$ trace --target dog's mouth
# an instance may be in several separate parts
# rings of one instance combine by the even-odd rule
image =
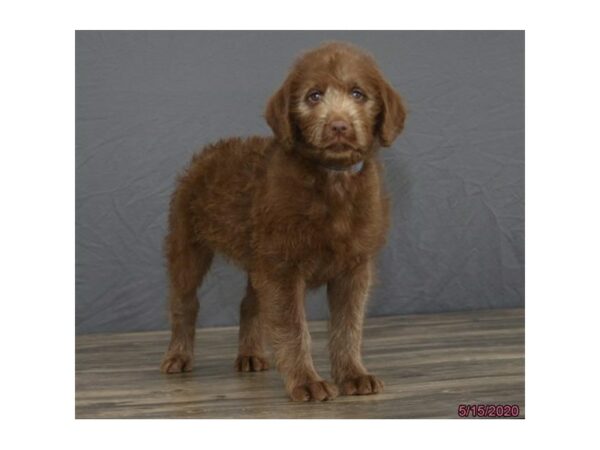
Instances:
[[[337,146],[330,146],[321,149],[317,155],[315,155],[318,162],[322,165],[336,167],[349,167],[358,162],[364,159],[364,155],[357,149],[350,145],[344,145],[342,144]]]
[[[342,136],[327,137],[319,142],[311,142],[299,133],[299,141],[303,144],[297,148],[304,156],[320,165],[336,167],[349,167],[365,158],[365,150],[346,137]]]
[[[330,144],[325,146],[324,149],[329,151],[336,152],[343,152],[355,150],[353,146],[346,143],[340,142],[335,142],[337,143]]]
[[[322,149],[334,152],[341,152],[352,151],[357,150],[355,145],[345,139],[341,138],[335,138],[326,142],[322,145]]]

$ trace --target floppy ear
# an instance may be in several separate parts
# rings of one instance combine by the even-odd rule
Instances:
[[[286,146],[291,145],[293,132],[290,117],[291,89],[289,79],[282,86],[270,99],[267,104],[265,115],[265,119],[272,130],[277,140]]]
[[[381,80],[380,86],[381,106],[381,110],[379,114],[379,128],[378,133],[380,142],[383,147],[389,147],[404,128],[404,124],[406,116],[406,110],[401,98],[395,90],[385,81]]]

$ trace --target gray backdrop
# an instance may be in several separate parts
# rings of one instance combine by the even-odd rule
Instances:
[[[296,53],[332,39],[350,41],[372,52],[389,80],[403,96],[410,110],[405,132],[381,157],[386,165],[388,187],[393,195],[393,227],[378,263],[379,280],[370,300],[369,315],[381,315],[524,306],[524,32],[496,32],[76,32],[76,332],[166,329],[166,285],[162,249],[169,198],[177,173],[185,166],[193,153],[215,139],[232,135],[271,134],[262,116],[267,98],[279,87]],[[199,293],[201,298],[200,326],[237,324],[239,302],[244,292],[245,274],[217,258]],[[308,317],[315,319],[328,316],[323,289],[311,294],[307,301]]]

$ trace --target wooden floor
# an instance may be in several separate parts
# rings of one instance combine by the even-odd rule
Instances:
[[[287,400],[280,375],[274,370],[258,373],[237,373],[232,369],[236,354],[237,327],[202,329],[197,332],[195,365],[192,373],[162,375],[157,368],[169,338],[168,332],[85,335],[76,337],[76,418],[456,418],[458,404],[517,404],[524,418],[524,311],[520,309],[373,318],[366,321],[364,348],[365,362],[370,371],[382,378],[386,386],[382,395],[339,397],[332,402],[312,403],[294,403]],[[323,377],[329,374],[326,346],[326,324],[322,322],[311,323],[315,364]]]

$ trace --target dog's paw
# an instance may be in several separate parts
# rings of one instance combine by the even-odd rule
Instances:
[[[323,381],[315,381],[302,384],[296,386],[290,391],[290,396],[293,401],[323,401],[332,400],[338,396],[339,392],[336,386],[326,381],[322,380]]]
[[[191,353],[175,352],[167,352],[162,361],[160,367],[161,372],[168,374],[184,372],[188,372],[192,370],[193,359]]]
[[[345,379],[339,383],[342,395],[366,395],[379,393],[383,391],[384,385],[380,379],[372,375],[365,374],[357,377]]]
[[[244,356],[240,355],[236,358],[234,366],[238,372],[255,372],[267,370],[269,369],[269,364],[266,358],[261,357],[257,356]]]

